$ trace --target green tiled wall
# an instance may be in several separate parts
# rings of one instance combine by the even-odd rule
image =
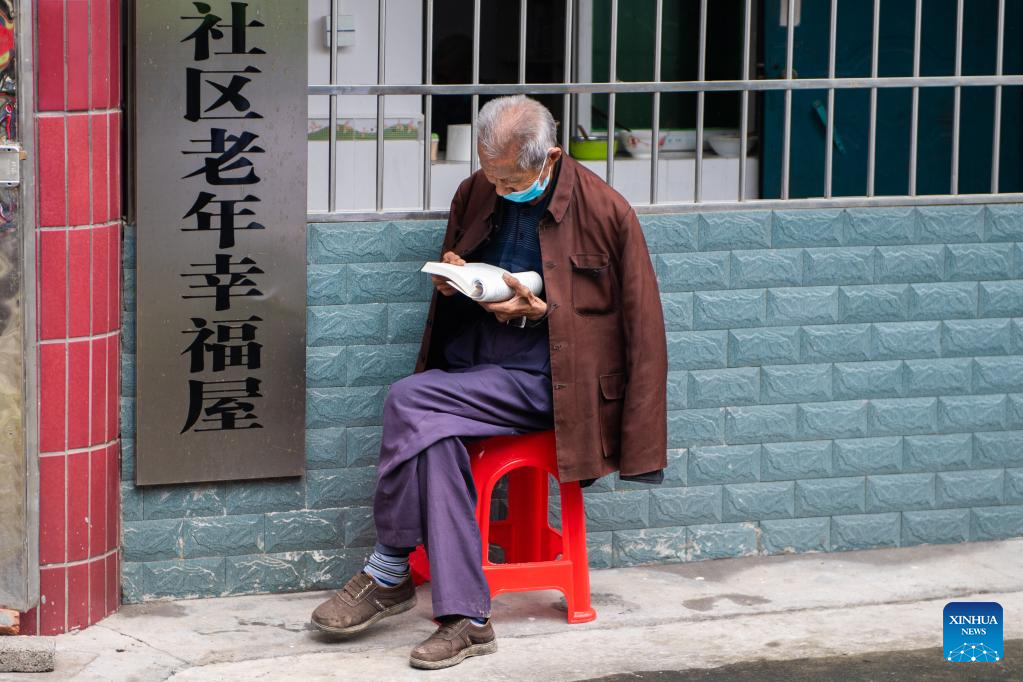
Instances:
[[[654,488],[611,480],[598,481],[586,494],[592,567],[747,555],[838,550],[991,539],[1023,535],[1023,206],[981,206],[717,213],[647,216],[642,221],[662,290],[669,349],[669,468],[664,486]],[[437,255],[444,224],[434,220],[388,223],[310,224],[308,246],[307,473],[300,479],[138,489],[133,485],[134,247],[129,230],[126,242],[122,426],[123,430],[124,601],[336,587],[359,566],[375,540],[370,507],[382,401],[389,383],[411,371],[431,289],[417,268]]]

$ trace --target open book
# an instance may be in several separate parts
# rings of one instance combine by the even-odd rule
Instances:
[[[477,301],[484,302],[499,302],[511,299],[515,292],[504,282],[502,276],[509,271],[484,263],[467,263],[462,266],[439,262],[427,262],[420,271],[443,277],[459,292]],[[541,276],[537,272],[530,271],[510,274],[537,295],[542,291],[543,285]]]

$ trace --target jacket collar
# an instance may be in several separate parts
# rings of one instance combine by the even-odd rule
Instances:
[[[572,196],[578,172],[578,162],[563,151],[560,161],[560,168],[557,181],[548,209],[556,223],[560,223],[566,212]]]
[[[473,188],[465,211],[466,223],[456,237],[456,247],[460,253],[473,250],[484,240],[491,230],[491,220],[496,210],[498,196],[492,184],[487,181],[481,170],[477,170],[472,180]],[[563,152],[561,159],[557,182],[547,209],[557,224],[563,220],[570,203],[578,175],[579,163]]]

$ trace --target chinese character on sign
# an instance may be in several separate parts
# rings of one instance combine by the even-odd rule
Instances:
[[[236,74],[243,73],[261,73],[255,66],[248,66],[243,70],[216,70],[206,71],[190,67],[186,69],[186,110],[185,119],[194,122],[203,119],[242,119],[263,118],[258,112],[250,111],[251,103],[241,92],[242,88],[253,79]],[[205,109],[202,108],[202,78],[203,74],[234,74],[226,85],[213,80],[204,81],[220,93],[218,99]],[[205,114],[221,107],[230,103],[237,112],[247,112],[242,115],[213,116]]]
[[[196,328],[182,333],[195,334],[195,340],[181,353],[190,355],[190,373],[201,372],[206,369],[206,356],[211,354],[210,370],[214,372],[224,371],[228,367],[238,366],[259,370],[262,344],[255,342],[257,328],[254,323],[264,321],[259,317],[254,315],[245,320],[214,320],[216,331],[210,329],[206,320],[202,318],[191,318]]]
[[[259,418],[253,413],[254,405],[245,399],[259,398],[264,397],[259,393],[260,379],[248,378],[239,381],[209,381],[189,380],[189,404],[186,422],[180,433],[188,431],[199,422],[214,425],[207,428],[195,428],[195,432],[260,428],[264,427],[254,420]]]
[[[181,16],[182,19],[200,20],[200,26],[180,42],[194,40],[194,61],[209,60],[211,40],[220,40],[225,36],[220,26],[231,28],[231,50],[224,52],[215,52],[215,54],[265,54],[264,50],[257,48],[246,49],[247,28],[264,27],[263,23],[257,20],[246,21],[248,2],[231,2],[231,24],[221,24],[222,18],[212,13],[211,5],[204,2],[192,2],[201,16]]]
[[[256,265],[255,261],[248,257],[244,257],[236,263],[231,263],[231,254],[216,254],[214,263],[194,263],[189,266],[196,268],[214,268],[212,273],[189,273],[181,274],[182,277],[201,277],[204,283],[188,285],[188,289],[205,291],[201,294],[183,295],[184,299],[215,298],[215,311],[229,310],[232,298],[261,296],[262,292],[256,288],[257,284],[249,275],[263,274],[263,270]],[[236,293],[234,289],[244,289]]]
[[[235,230],[262,230],[265,226],[256,222],[250,222],[244,226],[235,226],[235,216],[251,216],[255,213],[249,208],[236,209],[237,204],[244,203],[261,202],[259,198],[249,194],[242,199],[216,199],[217,195],[207,192],[200,192],[195,202],[183,218],[196,216],[196,228],[182,228],[182,231],[210,231],[216,228],[219,232],[219,249],[230,248],[235,245]],[[219,214],[204,210],[211,204],[219,204]],[[219,219],[218,227],[214,228],[212,222],[215,217]]]
[[[210,139],[195,139],[191,142],[210,142],[210,149],[201,151],[183,151],[182,154],[214,154],[218,156],[207,156],[202,167],[183,177],[189,178],[204,174],[206,182],[212,185],[234,185],[259,183],[260,179],[252,168],[253,164],[246,156],[238,156],[243,153],[266,153],[261,146],[248,146],[259,136],[250,132],[243,132],[239,135],[231,135],[223,128],[212,128]],[[223,177],[222,172],[237,171],[247,167],[249,172],[241,176]]]

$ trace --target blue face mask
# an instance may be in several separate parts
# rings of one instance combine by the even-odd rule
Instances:
[[[546,164],[547,158],[546,158],[536,179],[529,187],[521,191],[513,192],[503,195],[503,198],[516,203],[523,203],[531,201],[541,196],[547,188],[550,180],[550,176],[547,177],[541,185],[540,178],[543,174]]]

